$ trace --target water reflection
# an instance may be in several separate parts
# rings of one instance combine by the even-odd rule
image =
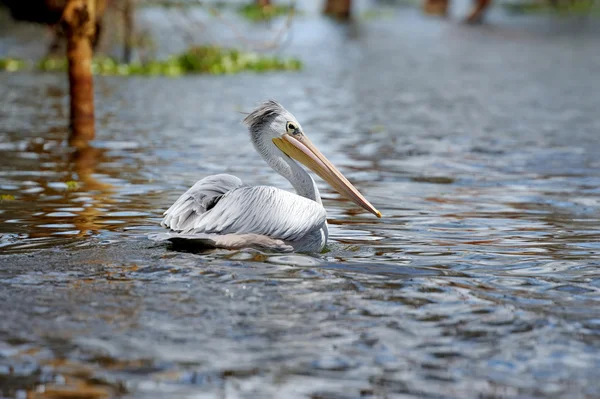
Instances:
[[[109,149],[91,147],[75,151],[65,148],[61,141],[34,140],[19,143],[3,154],[8,158],[6,163],[22,168],[5,172],[3,176],[10,176],[12,185],[2,185],[3,189],[14,193],[14,200],[2,203],[5,207],[1,227],[4,246],[14,249],[25,249],[33,247],[46,247],[71,241],[77,241],[86,236],[96,234],[110,226],[125,224],[123,218],[145,216],[145,212],[122,211],[110,212],[120,201],[114,197],[116,192],[113,182],[119,180],[119,172],[110,166],[118,162],[118,158],[111,154]],[[24,158],[36,161],[26,166],[18,161]],[[19,146],[23,146],[23,152],[14,149]]]

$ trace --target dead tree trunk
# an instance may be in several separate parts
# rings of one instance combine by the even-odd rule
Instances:
[[[351,0],[327,0],[325,6],[324,13],[339,19],[346,20],[350,19],[351,15]]]
[[[70,123],[71,133],[69,139],[70,144],[77,147],[85,147],[89,141],[94,139],[95,131],[93,82],[91,66],[93,54],[92,43],[95,32],[95,0],[69,0],[63,14],[62,23],[64,27],[67,39],[67,55],[69,66],[68,72],[70,88]]]

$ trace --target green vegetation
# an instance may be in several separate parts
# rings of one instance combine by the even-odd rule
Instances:
[[[69,191],[73,191],[78,189],[79,187],[79,183],[76,181],[71,180],[66,182],[68,192]]]
[[[108,57],[95,57],[92,66],[93,73],[97,75],[116,76],[129,76],[133,75],[150,76],[169,76],[173,77],[188,74],[231,74],[246,71],[262,72],[271,71],[296,71],[302,69],[302,64],[300,60],[293,58],[281,58],[273,56],[267,56],[252,52],[246,52],[233,49],[226,49],[215,46],[197,46],[179,55],[173,56],[165,60],[125,64]],[[68,66],[66,58],[45,58],[35,65],[37,70],[49,72],[66,71]],[[6,58],[8,59],[0,59],[0,70],[14,71],[31,68],[27,62]]]
[[[7,194],[0,194],[0,202],[5,201],[11,201],[15,200],[15,197],[13,195]]]
[[[19,59],[11,58],[3,58],[5,59],[0,59],[0,72],[1,70],[8,71],[15,71],[23,69],[26,65],[25,61]]]
[[[250,4],[243,5],[238,8],[238,12],[247,19],[255,22],[269,20],[273,18],[278,16],[287,15],[291,13],[295,13],[294,7],[290,5],[270,5],[262,7],[255,3],[248,3]]]
[[[138,3],[140,4],[135,6],[140,7],[151,7],[174,8],[180,9],[185,8],[200,8],[208,6],[212,8],[224,9],[229,7],[232,5],[226,1],[211,1],[210,3],[206,3],[201,1],[169,0],[145,0]]]
[[[247,71],[261,72],[277,70],[286,70],[295,71],[302,69],[302,64],[300,60],[293,58],[282,59],[274,56],[264,56],[257,53],[240,51],[231,49],[222,49],[218,47],[210,46],[202,46],[193,48],[175,58],[177,64],[187,73],[199,73],[226,74]]]
[[[553,5],[548,2],[530,2],[508,3],[503,3],[502,6],[509,12],[515,14],[542,14],[565,15],[600,15],[600,7],[593,2],[592,1],[580,0],[572,2],[560,1],[555,5]]]
[[[261,6],[252,1],[247,4],[239,5],[233,4],[226,1],[221,1],[206,3],[201,2],[185,1],[161,0],[147,0],[140,3],[141,6],[152,7],[176,8],[181,9],[195,7],[203,8],[212,14],[219,14],[219,10],[235,9],[239,14],[249,20],[256,22],[269,20],[276,17],[290,14],[291,13],[297,13],[292,5],[275,5]]]

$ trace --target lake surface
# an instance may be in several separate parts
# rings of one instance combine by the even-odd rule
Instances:
[[[303,58],[306,68],[300,73],[169,78],[96,78],[97,138],[92,149],[77,154],[66,148],[67,88],[63,74],[0,73],[0,195],[15,197],[0,203],[0,389],[3,396],[73,397],[206,398],[476,398],[591,398],[600,396],[600,185],[600,31],[596,20],[492,15],[490,26],[469,27],[452,20],[426,19],[410,8],[347,26],[308,16],[297,18],[281,52]],[[158,232],[162,213],[186,189],[205,175],[228,172],[247,182],[292,189],[254,153],[241,120],[259,101],[275,98],[297,116],[308,136],[384,215],[380,220],[343,200],[319,179],[330,224],[328,252],[311,256],[266,254],[255,251],[188,253],[150,242],[146,234]],[[180,51],[187,43],[174,33],[157,38],[159,54]],[[216,37],[232,42],[236,38],[224,25],[206,24],[197,39]],[[276,29],[242,26],[253,40],[268,40]],[[138,14],[148,25],[161,20],[161,12],[149,8]],[[1,36],[0,48],[16,48],[9,36]]]

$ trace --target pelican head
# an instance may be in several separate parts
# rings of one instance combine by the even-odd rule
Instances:
[[[282,155],[294,159],[312,170],[335,189],[339,193],[359,206],[381,218],[381,213],[372,205],[312,143],[305,134],[300,124],[295,117],[278,103],[274,101],[269,101],[264,103],[247,116],[243,121],[249,128],[254,143],[260,153],[278,151]],[[262,152],[260,146],[267,146],[274,143],[274,148],[266,148]]]

